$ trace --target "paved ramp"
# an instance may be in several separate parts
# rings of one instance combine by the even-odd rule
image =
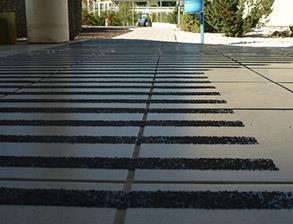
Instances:
[[[37,52],[6,57],[0,64],[0,214],[3,223],[181,223],[232,223],[289,223],[293,216],[293,180],[292,175],[293,97],[292,54],[290,50],[251,49],[227,47],[220,47],[145,41],[104,40],[76,43]]]

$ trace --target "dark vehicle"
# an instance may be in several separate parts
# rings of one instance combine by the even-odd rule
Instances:
[[[138,24],[138,26],[150,27],[152,26],[152,22],[150,17],[148,13],[143,13],[139,15]]]

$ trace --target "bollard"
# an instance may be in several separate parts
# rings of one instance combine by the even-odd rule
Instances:
[[[12,44],[16,44],[16,38],[17,40],[16,33],[16,17],[14,12],[1,12],[0,15],[0,45]]]

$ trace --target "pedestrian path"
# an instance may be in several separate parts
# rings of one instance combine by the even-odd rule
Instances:
[[[265,223],[286,223],[293,218],[293,197],[292,158],[293,98],[292,53],[290,49],[277,51],[270,49],[248,49],[235,47],[170,43],[156,41],[102,40],[93,40],[61,46],[50,50],[6,57],[0,63],[0,211],[2,223],[128,223],[194,223],[194,219],[201,223]]]
[[[201,43],[201,38],[199,33],[195,33],[187,32],[177,29],[175,24],[159,23],[153,23],[153,27],[143,27],[133,28],[132,32],[115,37],[115,39],[128,39],[141,40],[160,41],[169,42],[190,43],[197,44]],[[293,38],[268,38],[269,33],[272,33],[276,30],[265,29],[261,29],[251,33],[246,37],[236,38],[238,37],[227,37],[223,34],[217,33],[205,33],[205,44],[218,45],[241,46],[250,47],[293,47]]]

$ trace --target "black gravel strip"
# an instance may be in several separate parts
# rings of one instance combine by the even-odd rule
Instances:
[[[238,144],[243,145],[258,144],[258,143],[256,139],[252,137],[248,137],[222,136],[221,137],[217,136],[149,136],[147,137],[143,137],[139,139],[139,143],[144,144],[233,144],[231,145]]]
[[[103,91],[53,91],[55,92],[50,91],[46,92],[40,91],[29,92],[31,91],[21,92],[15,92],[11,93],[10,91],[1,91],[0,93],[1,95],[5,95],[9,94],[14,95],[147,95],[151,94],[148,92],[144,92],[118,91],[107,91],[109,92]],[[152,95],[168,95],[166,96],[174,95],[178,95],[182,96],[192,95],[209,96],[220,95],[220,93],[218,92],[153,92]]]
[[[165,86],[159,85],[161,86],[155,85],[154,88],[157,89],[215,89],[215,86]]]
[[[179,69],[173,68],[165,69],[159,68],[157,72],[158,75],[163,74],[179,74],[196,75],[204,74],[206,73],[200,71],[207,71],[208,69],[203,68],[197,69],[191,69],[193,70],[187,69]],[[196,70],[200,72],[194,72],[194,70]]]
[[[230,109],[188,109],[190,108],[184,109],[166,109],[149,109],[147,110],[143,108],[53,108],[55,107],[47,108],[32,108],[28,107],[26,108],[20,107],[16,108],[2,107],[4,108],[0,108],[0,113],[143,113],[147,112],[152,113],[189,113],[212,114],[232,114],[234,110]]]
[[[0,99],[0,103],[132,103],[136,104],[137,103],[147,103],[170,104],[223,104],[228,103],[224,100],[174,100],[170,99],[166,100],[154,99],[150,100],[138,99]]]
[[[128,193],[120,191],[69,190],[59,189],[29,189],[7,188],[0,188],[0,205],[21,205],[44,206],[56,206],[77,207],[124,208],[188,208],[211,209],[293,209],[293,192],[268,192],[252,191],[248,192],[228,191],[213,192],[209,191],[136,191]]]
[[[184,127],[244,127],[244,124],[240,121],[228,121],[206,120],[150,120],[146,121],[136,120],[111,120],[113,121],[107,120],[0,120],[0,126],[77,126],[75,127],[82,126],[90,126],[94,127],[99,126],[110,126],[114,127],[135,126],[163,126]]]
[[[235,145],[233,144],[245,145],[258,144],[257,140],[252,137],[235,137],[225,136],[221,137],[215,136],[157,136],[142,137],[138,142],[136,136],[72,136],[36,135],[0,135],[0,142],[26,143],[57,143],[80,144],[133,144],[137,142],[139,144],[226,144]]]
[[[59,136],[47,135],[49,136],[41,135],[38,136],[34,135],[0,135],[0,142],[24,143],[57,143],[78,144],[135,144],[137,139],[137,137],[133,136]]]
[[[126,169],[130,170],[141,169],[156,169],[203,170],[278,170],[273,161],[269,159],[232,159],[202,158],[197,159],[177,158],[141,158],[137,159],[125,158],[104,158],[96,157],[92,158],[80,157],[76,158],[72,157],[24,157],[4,156],[0,156],[0,167],[31,167],[54,168],[68,168],[109,169]]]
[[[77,76],[79,75],[58,75],[52,76],[49,78],[60,79],[108,79],[112,79],[116,78],[121,79],[136,79],[134,78],[143,79],[151,79],[153,74],[151,72],[149,76],[137,75],[90,75],[92,76],[86,75]],[[48,76],[48,74],[43,73],[43,75],[1,75],[0,73],[0,80],[1,78],[12,79],[16,79],[20,78],[24,79],[31,78],[43,78]],[[205,79],[208,77],[204,76],[158,76],[159,79],[186,79]]]
[[[46,85],[40,85],[38,86],[27,86],[26,89],[101,89],[99,88],[108,89],[114,89],[118,88],[121,89],[129,89],[133,88],[138,89],[144,89],[152,87],[149,85],[115,85],[117,86],[111,85],[84,85],[50,85],[52,86]],[[156,89],[215,89],[215,87],[213,86],[155,86]],[[0,88],[17,88],[22,87],[19,85],[0,85]]]
[[[75,81],[71,80],[72,81],[66,80],[61,80],[59,81],[38,81],[38,83],[48,83],[52,84],[53,83],[57,84],[66,83],[74,84],[89,83],[152,83],[152,81],[136,80],[135,81],[131,80],[107,80],[109,81],[101,80],[96,81],[90,80],[79,80]],[[176,84],[180,83],[191,84],[203,84],[212,83],[209,81],[180,81],[182,80],[174,81],[168,81],[170,80],[162,81],[158,81],[157,79],[156,83],[172,83]],[[30,83],[35,81],[33,80],[28,81],[26,80],[1,80],[0,78],[0,83]]]

